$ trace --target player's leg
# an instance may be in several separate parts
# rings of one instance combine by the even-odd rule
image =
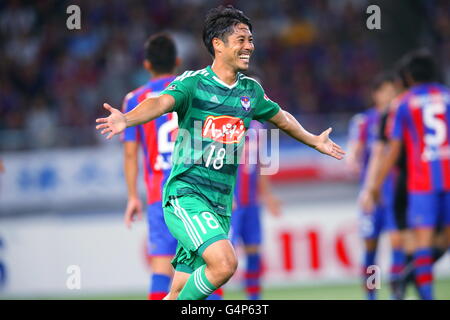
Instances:
[[[362,275],[363,287],[366,293],[366,297],[368,300],[372,300],[376,299],[376,289],[371,287],[367,285],[367,281],[371,274],[368,270],[370,265],[375,265],[377,245],[378,243],[378,237],[380,233],[380,211],[378,207],[371,213],[361,213],[361,231],[364,242],[364,252],[362,268]]]
[[[261,235],[260,206],[252,206],[244,209],[246,210],[243,214],[242,239],[244,245],[246,257],[245,286],[246,293],[249,300],[259,300],[261,297],[261,280],[262,272],[261,245],[262,236]]]
[[[237,259],[227,235],[230,227],[230,218],[214,214],[204,200],[195,196],[185,196],[171,199],[170,206],[165,206],[165,220],[171,232],[179,241],[179,247],[173,262],[177,272],[180,265],[186,265],[193,271],[177,298],[181,300],[201,300],[206,298],[229,279],[237,267]]]
[[[402,232],[406,227],[406,213],[405,213],[407,197],[405,179],[401,176],[396,179],[391,181],[395,184],[392,189],[384,193],[383,196],[385,200],[385,229],[388,233],[391,247],[391,262],[390,277],[391,297],[396,300],[400,300],[404,298],[405,288],[406,287],[402,277],[406,264],[407,257],[404,245]]]
[[[164,300],[176,300],[179,294],[185,285],[187,281],[191,274],[191,272],[175,271],[173,278],[172,285],[169,292],[164,298]]]
[[[433,235],[432,245],[433,257],[433,264],[437,261],[443,256],[444,256],[450,246],[450,227],[446,227],[450,225],[450,200],[446,200],[449,202],[446,204],[444,203],[443,213],[444,215],[442,221],[439,221],[437,226]],[[414,279],[414,265],[412,257],[415,248],[407,248],[407,252],[411,252],[411,257],[408,262],[408,264],[405,268],[405,271],[403,276],[405,280],[408,279]],[[412,232],[408,232],[408,237],[403,241],[407,244],[412,243],[413,240],[409,234]],[[449,231],[445,230],[449,228]],[[448,216],[446,219],[446,215]]]
[[[396,281],[392,282],[392,289],[394,298],[403,299],[407,289],[408,283],[413,283],[417,289],[417,286],[415,280],[415,273],[414,260],[413,256],[416,249],[413,232],[408,226],[407,219],[408,193],[407,190],[406,173],[402,172],[397,178],[393,202],[393,211],[395,227],[399,234],[401,245],[398,247],[397,239],[394,240],[393,247],[403,250],[404,256],[404,264],[403,268],[397,267],[396,270],[402,269],[401,273],[398,277],[398,282]],[[393,256],[393,265],[401,265],[401,255],[397,254],[397,258]],[[395,274],[393,277],[397,278]]]
[[[447,252],[450,253],[450,192],[444,192],[443,196],[442,197],[442,203],[443,207],[442,211],[443,215],[442,224],[443,228],[442,234],[443,232],[444,238],[441,244],[446,245]]]
[[[149,300],[161,300],[168,294],[173,274],[173,269],[171,263],[172,256],[150,256],[150,265],[152,273],[151,276],[148,297]]]
[[[201,256],[205,263],[196,269],[189,278],[178,297],[179,300],[202,300],[207,298],[212,293],[228,281],[234,273],[237,267],[237,258],[230,241],[226,239],[221,239],[206,245],[202,251]]]
[[[233,211],[231,217],[231,222],[230,233],[229,237],[234,248],[238,246],[243,234],[243,230],[245,209],[237,207]],[[206,300],[219,300],[223,298],[223,289],[219,288],[210,295]]]
[[[439,202],[435,194],[410,194],[409,198],[408,223],[414,231],[415,241],[417,248],[414,254],[415,275],[420,297],[427,300],[433,299],[433,276],[432,269],[433,263],[432,254],[433,256],[432,244],[434,229],[436,223],[439,210],[438,206]]]
[[[175,254],[177,243],[176,239],[171,235],[164,221],[163,211],[161,201],[148,206],[147,212],[148,230],[148,251],[151,270],[150,283],[148,295],[148,299],[153,300],[160,300],[168,294],[173,274],[173,268],[171,264],[171,260]]]
[[[395,214],[393,208],[389,205],[385,207],[385,229],[387,232],[389,237],[391,248],[391,258],[390,279],[391,295],[392,299],[399,300],[404,299],[404,288],[403,284],[402,277],[406,263],[406,256],[403,244],[402,234],[395,218]]]
[[[445,192],[443,196],[444,200],[443,201],[443,217],[444,215],[443,221],[444,231],[446,238],[446,243],[448,252],[450,253],[450,192]]]
[[[366,298],[369,300],[376,300],[376,288],[370,288],[367,283],[369,277],[372,274],[368,271],[370,266],[375,265],[376,254],[377,244],[377,238],[365,238],[364,241],[364,257],[362,269],[363,277],[363,286],[366,292]]]

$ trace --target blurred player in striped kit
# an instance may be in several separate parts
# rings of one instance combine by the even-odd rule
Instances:
[[[127,128],[121,137],[124,143],[124,163],[125,175],[128,191],[128,202],[125,214],[125,223],[130,229],[132,221],[137,217],[142,218],[142,204],[139,198],[137,187],[138,165],[138,153],[140,145],[144,158],[143,164],[144,170],[144,176],[147,192],[147,207],[148,239],[147,248],[152,272],[148,296],[149,300],[160,300],[167,294],[173,273],[170,261],[175,253],[177,242],[170,233],[164,221],[161,200],[163,186],[170,173],[171,165],[170,159],[173,149],[177,125],[176,113],[168,113],[150,122],[138,126]],[[123,111],[128,112],[135,108],[140,102],[151,96],[156,96],[176,77],[172,75],[177,64],[176,49],[175,45],[171,38],[164,34],[157,34],[148,39],[145,45],[145,54],[144,67],[151,74],[151,78],[147,83],[126,95],[123,104]]]
[[[350,124],[349,145],[349,155],[347,163],[353,172],[359,174],[360,183],[363,189],[370,175],[369,171],[372,152],[376,145],[379,125],[381,116],[385,111],[396,94],[393,78],[390,74],[381,74],[375,80],[372,87],[372,98],[374,106],[365,112],[354,116]],[[372,300],[376,298],[376,289],[371,289],[367,287],[366,283],[370,274],[367,273],[368,267],[375,264],[378,240],[382,232],[390,232],[391,238],[395,239],[397,234],[397,229],[395,224],[392,210],[394,178],[392,174],[383,185],[382,190],[382,202],[369,210],[360,209],[360,230],[365,246],[362,269],[364,287],[367,291],[367,299]],[[395,266],[399,256],[397,251],[401,251],[401,247],[396,242],[392,240],[393,245],[393,265]]]
[[[178,125],[176,113],[168,113],[154,120],[138,126],[127,128],[121,137],[124,143],[125,173],[128,191],[128,202],[125,214],[125,224],[130,228],[134,218],[142,218],[142,204],[139,198],[137,187],[138,165],[138,150],[140,146],[144,156],[143,166],[147,195],[147,211],[148,233],[147,251],[152,271],[148,295],[149,300],[161,300],[168,293],[173,273],[171,260],[175,254],[177,243],[176,239],[171,235],[164,220],[161,200],[162,196],[163,186],[170,174],[171,166],[171,158]],[[139,103],[149,97],[156,96],[175,79],[173,73],[179,62],[174,42],[167,34],[159,33],[149,38],[145,45],[145,54],[144,67],[151,74],[151,78],[147,83],[126,95],[123,105],[123,111],[128,112],[135,108]],[[220,299],[222,295],[219,290],[210,296],[211,299]]]
[[[280,213],[280,205],[279,200],[272,194],[268,175],[261,175],[258,154],[258,150],[261,146],[258,134],[259,130],[263,129],[263,125],[256,121],[252,121],[249,130],[247,134],[242,156],[243,158],[238,170],[234,199],[235,206],[231,220],[231,239],[234,246],[237,246],[241,240],[244,247],[246,258],[246,267],[244,275],[244,285],[248,300],[259,300],[261,296],[262,261],[260,248],[262,240],[261,220],[260,216],[261,208],[261,203],[264,203],[271,214],[278,217]]]
[[[433,299],[433,279],[432,266],[434,261],[433,256],[433,239],[436,227],[440,224],[444,226],[447,237],[447,248],[450,241],[450,146],[449,139],[450,103],[450,92],[448,88],[438,83],[438,79],[436,67],[432,58],[429,54],[421,52],[414,52],[402,59],[405,80],[410,88],[401,98],[396,109],[389,120],[390,133],[389,152],[386,159],[382,164],[374,184],[369,190],[374,200],[378,199],[380,187],[390,169],[394,166],[400,155],[402,145],[406,147],[408,203],[407,220],[408,226],[413,230],[415,247],[414,257],[415,275],[420,297],[424,299]]]

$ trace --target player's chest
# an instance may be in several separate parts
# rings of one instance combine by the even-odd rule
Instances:
[[[224,92],[208,92],[200,91],[195,94],[192,102],[191,117],[197,121],[197,126],[201,125],[202,134],[203,138],[209,139],[224,143],[239,143],[247,130],[253,117],[255,105],[254,93],[251,91],[239,90]]]

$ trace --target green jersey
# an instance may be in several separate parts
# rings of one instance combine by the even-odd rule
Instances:
[[[262,87],[257,81],[240,73],[237,74],[237,81],[231,86],[221,81],[209,66],[203,69],[195,71],[186,71],[175,79],[161,94],[168,94],[174,97],[175,101],[174,110],[178,117],[178,134],[172,156],[172,168],[171,173],[164,187],[163,198],[163,206],[169,205],[169,196],[181,196],[195,193],[207,201],[217,214],[231,216],[233,191],[235,183],[240,154],[245,140],[245,132],[253,119],[262,122],[271,118],[279,111],[280,107],[266,96]]]

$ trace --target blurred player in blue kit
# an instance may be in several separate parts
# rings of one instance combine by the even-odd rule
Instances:
[[[129,228],[134,218],[142,218],[142,207],[137,188],[138,164],[138,153],[140,145],[144,156],[143,166],[144,170],[144,176],[147,192],[148,254],[152,272],[148,296],[149,300],[160,300],[167,294],[173,273],[170,261],[175,253],[177,242],[170,233],[164,221],[161,202],[162,188],[170,173],[171,163],[170,158],[173,148],[175,131],[177,127],[176,113],[168,113],[153,121],[138,126],[127,128],[121,137],[124,143],[124,163],[125,175],[128,191],[128,202],[125,214],[125,223]],[[124,112],[130,111],[142,101],[148,97],[157,95],[176,77],[172,75],[177,64],[176,49],[175,45],[171,38],[164,34],[156,34],[149,39],[145,45],[145,54],[144,67],[151,74],[151,78],[146,84],[127,94],[124,100],[123,107]]]
[[[234,201],[235,207],[232,214],[231,225],[231,237],[233,245],[237,246],[241,241],[243,245],[246,257],[246,262],[244,276],[244,286],[248,300],[261,300],[262,257],[261,254],[262,232],[261,219],[260,215],[261,211],[261,204],[264,204],[272,215],[276,216],[280,216],[280,202],[271,191],[270,181],[267,175],[261,174],[258,150],[263,147],[258,134],[259,130],[264,127],[257,121],[252,121],[246,137],[245,145],[242,156],[243,160],[238,169],[237,180],[234,195]]]
[[[352,119],[350,126],[349,156],[347,162],[350,168],[354,173],[359,174],[360,185],[363,189],[368,180],[372,152],[377,147],[378,129],[381,117],[397,93],[392,75],[386,73],[378,76],[374,81],[372,88],[372,98],[374,106],[363,113],[355,115]],[[389,232],[391,240],[392,247],[392,258],[391,279],[397,271],[395,266],[398,259],[402,259],[403,251],[398,241],[398,234],[396,225],[394,220],[393,205],[394,178],[392,173],[383,185],[382,190],[382,200],[379,205],[369,210],[360,209],[360,230],[365,246],[362,269],[363,279],[363,284],[366,290],[368,300],[376,299],[376,290],[367,287],[366,282],[370,275],[367,271],[369,266],[375,265],[377,247],[379,238],[382,232]]]
[[[414,52],[409,54],[402,59],[403,78],[409,88],[402,96],[390,114],[387,129],[389,140],[389,144],[387,156],[377,169],[376,179],[368,191],[369,197],[366,202],[367,208],[375,200],[379,200],[379,190],[388,173],[402,155],[401,148],[405,148],[407,175],[408,204],[407,215],[407,223],[414,235],[414,272],[419,294],[422,299],[433,299],[433,263],[442,255],[442,251],[436,255],[433,248],[437,228],[443,227],[447,236],[447,249],[450,242],[450,159],[449,125],[450,117],[450,90],[438,82],[437,68],[430,54],[422,52]]]

